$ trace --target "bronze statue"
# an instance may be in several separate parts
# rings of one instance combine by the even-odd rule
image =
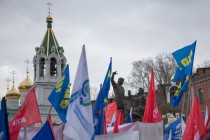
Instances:
[[[113,87],[114,95],[115,93],[115,98],[114,98],[117,104],[117,106],[118,110],[122,109],[123,111],[124,116],[126,112],[125,109],[126,111],[126,99],[124,93],[125,95],[125,91],[123,86],[122,86],[124,82],[124,79],[120,77],[120,79],[119,77],[117,84],[114,80],[114,76],[118,73],[117,72],[113,72],[111,79],[111,83]]]
[[[138,121],[142,121],[144,113],[144,111],[146,103],[146,94],[144,93],[144,89],[140,87],[138,93],[136,93],[137,97],[132,98],[133,103],[131,104],[133,104],[132,115],[133,122]]]

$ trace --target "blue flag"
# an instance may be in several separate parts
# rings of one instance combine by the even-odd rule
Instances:
[[[126,122],[127,123],[132,123],[132,108],[131,106],[130,112],[127,117]]]
[[[183,92],[184,92],[188,89],[187,88],[189,81],[189,79],[192,74],[192,70],[193,66],[194,56],[196,45],[196,41],[191,45],[187,46],[181,49],[176,51],[172,54],[177,63],[178,67],[174,76],[173,81],[173,82],[177,82],[175,81],[180,80],[180,83],[178,84],[178,88],[171,100],[172,106],[172,107],[176,109],[178,106],[182,98]]]
[[[196,41],[191,45],[190,45],[178,50],[173,53],[172,54],[177,63],[177,64],[179,68],[182,72],[183,73],[186,75],[192,75],[192,70],[193,66],[194,56],[196,45]]]
[[[167,140],[168,138],[166,137],[169,137],[170,129],[172,132],[172,140],[180,140],[181,134],[182,133],[181,128],[181,119],[178,119],[172,123],[166,128],[165,129],[165,135],[164,136]]]
[[[179,104],[182,99],[183,91],[184,93],[187,89],[187,88],[189,81],[189,76],[184,77],[186,78],[181,79],[180,84],[179,82],[178,88],[175,93],[173,97],[171,99],[172,106],[173,108],[177,108]]]
[[[70,88],[69,71],[69,66],[67,65],[65,70],[64,71],[64,72],[61,79],[57,82],[56,86],[52,91],[48,98],[48,99],[57,112],[60,118],[63,122],[64,123],[66,123],[66,116],[69,102],[70,98]]]
[[[33,138],[32,140],[44,140],[45,139],[50,140],[54,140],[53,132],[52,132],[49,121],[46,121],[46,123],[44,125],[39,131]]]
[[[126,120],[126,123],[131,123],[132,121],[131,122],[131,117],[129,113]]]
[[[0,137],[4,139],[5,140],[10,140],[9,130],[8,123],[8,116],[7,112],[6,101],[5,97],[3,97],[1,103],[0,119]]]
[[[102,88],[100,90],[94,105],[93,110],[93,115],[94,129],[94,133],[95,135],[99,135],[104,134],[104,112],[103,110],[104,108],[107,104],[108,99],[108,95],[110,88],[111,75],[112,69],[112,57],[110,60],[110,63],[106,74]]]

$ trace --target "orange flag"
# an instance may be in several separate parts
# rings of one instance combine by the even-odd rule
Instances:
[[[200,136],[203,136],[205,134],[207,129],[204,123],[204,119],[203,119],[199,104],[197,95],[196,94],[193,105],[191,108],[191,109],[186,125],[184,133],[182,139],[184,140],[188,140],[192,139],[196,140],[196,139],[200,140]]]
[[[9,125],[10,132],[10,136],[11,140],[16,140],[18,139],[18,135],[21,127],[22,127],[36,123],[41,122],[41,119],[38,106],[34,88],[32,88],[26,96],[25,100],[23,104],[20,108],[16,114],[13,118]]]
[[[154,72],[152,68],[151,77],[150,84],[149,88],[148,95],[146,103],[145,111],[144,113],[143,122],[148,123],[152,123],[159,122],[161,121],[160,116],[160,112],[158,110],[156,102],[156,94],[155,90],[154,77]]]

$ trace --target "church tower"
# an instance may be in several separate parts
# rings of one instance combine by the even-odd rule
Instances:
[[[66,59],[63,53],[64,53],[64,48],[59,45],[57,40],[52,29],[52,24],[53,20],[49,10],[49,14],[46,19],[47,25],[47,30],[41,43],[40,47],[36,47],[35,52],[36,50],[36,53],[33,59],[34,71],[34,85],[35,89],[41,116],[42,120],[46,120],[46,118],[48,114],[51,107],[51,105],[49,101],[48,102],[48,97],[52,90],[55,86],[57,82],[61,77],[62,73],[64,70],[66,66]],[[59,118],[55,110],[53,109],[52,108],[51,113],[53,121],[57,120]],[[54,113],[54,118],[53,116]]]

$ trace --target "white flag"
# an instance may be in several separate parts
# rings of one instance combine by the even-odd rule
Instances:
[[[94,130],[92,112],[92,105],[90,95],[89,78],[88,73],[87,62],[86,57],[85,46],[83,46],[76,75],[75,78],[69,105],[68,107],[67,116],[67,122],[65,125],[64,132],[63,130],[64,140],[74,139],[72,140],[91,140],[94,136]]]
[[[186,125],[183,119],[183,117],[181,117],[181,130],[182,128],[181,137],[184,133],[184,132]]]
[[[205,119],[205,126],[207,124],[208,118],[208,107],[206,106]]]
[[[131,107],[130,111],[130,115],[129,113],[131,120],[132,123],[132,107]]]

